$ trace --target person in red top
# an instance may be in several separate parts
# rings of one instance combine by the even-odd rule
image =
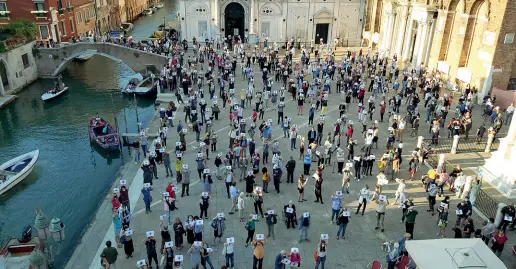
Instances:
[[[253,109],[252,118],[253,122],[255,123],[258,117],[258,115],[255,109]]]
[[[169,195],[172,199],[176,199],[176,194],[174,190],[173,191],[174,186],[172,182],[169,182],[169,183],[166,188],[166,192],[170,194]]]
[[[119,196],[115,193],[113,193],[112,199],[111,201],[112,205],[112,209],[118,209],[120,207],[120,203],[118,197]]]
[[[504,230],[499,230],[493,237],[493,244],[491,248],[492,251],[498,256],[500,256],[503,250],[504,246],[505,243],[508,239],[506,235],[503,231]]]
[[[386,110],[386,106],[384,101],[383,100],[380,104],[380,115],[381,117],[380,122],[383,122],[383,118]]]

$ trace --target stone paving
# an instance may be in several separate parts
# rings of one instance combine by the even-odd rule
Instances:
[[[298,213],[306,211],[311,212],[311,226],[309,230],[309,242],[298,243],[299,232],[296,228],[287,230],[280,217],[276,226],[276,240],[270,238],[265,246],[264,268],[273,268],[274,257],[282,250],[289,250],[294,247],[300,250],[302,268],[314,267],[313,254],[316,249],[321,234],[329,234],[327,268],[368,268],[368,264],[374,260],[384,263],[386,253],[382,251],[381,244],[388,240],[399,240],[404,233],[404,226],[401,221],[401,209],[396,205],[389,205],[385,218],[385,232],[375,231],[376,219],[374,205],[369,205],[364,216],[352,214],[346,233],[346,240],[336,240],[337,226],[330,223],[331,209],[331,194],[340,189],[342,177],[330,167],[325,168],[323,188],[324,204],[314,203],[314,181],[311,177],[305,189],[306,202],[297,203],[298,192],[296,184],[285,183],[286,172],[282,179],[280,195],[273,191],[273,186],[269,187],[270,192],[264,195],[264,209],[272,209],[280,213],[283,206],[291,199],[296,206]],[[133,258],[126,259],[123,249],[120,248],[116,268],[134,268],[138,260],[147,258],[145,246],[142,242],[146,231],[155,231],[159,236],[160,226],[160,215],[164,215],[161,194],[170,179],[165,177],[164,167],[160,166],[158,170],[159,179],[154,181],[152,213],[146,215],[142,198],[138,194],[140,187],[135,190],[130,188],[139,200],[130,200],[134,207],[131,227],[135,232],[133,238],[135,250]],[[227,215],[230,205],[223,181],[214,180],[208,213],[210,220],[222,211],[226,214],[226,229],[224,237],[235,237],[235,256],[236,268],[252,268],[253,251],[251,246],[245,247],[246,230],[236,215]],[[428,208],[421,182],[417,178],[428,170],[423,166],[413,181],[407,183],[408,197],[413,198],[419,212],[416,222],[414,236],[417,240],[435,238],[439,230],[436,224],[436,217],[432,217],[426,210]],[[112,226],[97,227],[96,233],[88,232],[87,235],[95,239],[85,238],[83,244],[90,244],[90,247],[79,246],[78,249],[100,248],[96,253],[77,253],[73,256],[82,255],[81,259],[73,258],[74,264],[68,264],[67,268],[99,268],[100,262],[98,255],[103,248],[107,239],[114,241]],[[178,217],[184,222],[187,215],[199,215],[198,199],[203,189],[193,168],[191,175],[190,196],[178,197],[178,210],[172,213],[173,218]],[[280,147],[285,163],[290,155],[299,160],[299,150],[290,151],[289,140],[284,138],[280,126],[276,124],[277,115],[270,104],[264,118],[273,120],[273,139],[280,141]],[[366,184],[374,189],[378,170],[375,164],[372,175],[360,181],[352,180],[350,194],[344,194],[343,202],[350,211],[356,210],[359,190]],[[287,95],[284,115],[292,118],[294,124],[299,126],[301,135],[306,136],[309,129],[307,111],[309,105],[305,104],[304,115],[297,116],[296,104]],[[229,120],[225,109],[221,109],[220,121],[215,121],[214,128],[218,135],[217,152],[226,152],[228,145]],[[210,258],[217,269],[225,262],[221,244],[213,244],[211,222],[206,221],[204,231],[205,240],[214,250]],[[332,131],[332,124],[338,117],[338,105],[341,97],[336,93],[334,83],[326,115],[325,133]],[[404,157],[400,178],[407,177],[407,157],[415,147],[417,138],[408,136],[409,129],[407,125],[404,142]],[[378,158],[384,152],[387,135],[387,122],[380,123],[379,148],[372,151]],[[382,189],[392,204],[397,184],[392,181]],[[188,163],[190,167],[195,167],[195,152],[190,147],[184,155],[184,163]],[[135,177],[135,182],[142,181],[141,170],[134,175],[134,169],[127,169],[127,174],[122,174],[124,179]],[[352,103],[348,110],[349,119],[357,122],[357,103]],[[188,256],[186,252],[189,246],[185,240],[185,248],[174,253],[186,256],[183,268],[191,268]],[[258,65],[254,65],[256,90],[263,87],[258,70]],[[247,87],[237,69],[236,87],[237,91]],[[356,126],[354,139],[358,140],[357,153],[364,142],[359,133],[361,126]],[[256,225],[256,233],[267,233],[267,227],[263,219]],[[502,259],[509,267],[511,254],[507,246]],[[245,205],[245,213],[254,213],[253,202],[248,200]],[[298,161],[296,165],[295,179],[302,173],[303,161]],[[178,140],[175,130],[171,130],[168,137],[169,144]],[[190,146],[195,144],[195,133],[188,133],[187,140]],[[420,134],[427,136],[427,124],[421,121]],[[474,213],[475,227],[481,228],[481,219]],[[245,190],[245,183],[237,181],[237,186],[241,191]],[[244,116],[249,117],[252,110],[246,106]],[[257,152],[261,152],[262,143],[257,141]],[[209,166],[213,166],[214,155],[210,155]],[[379,120],[380,115],[376,111],[372,120]],[[447,237],[452,237],[451,226],[447,231]],[[450,207],[455,208],[457,202],[454,198]],[[479,116],[481,111],[477,108],[474,113]],[[479,123],[474,122],[473,131]],[[261,179],[257,179],[257,183],[261,186]],[[161,239],[157,235],[158,247]],[[156,127],[157,119],[151,125]],[[313,164],[311,174],[317,165]],[[342,148],[346,144],[342,138]],[[266,167],[271,171],[271,163]],[[401,111],[405,112],[406,108],[402,106]],[[178,118],[184,118],[180,112]],[[450,224],[455,220],[451,216]],[[317,111],[315,120],[320,115]],[[273,88],[281,86],[273,84]],[[452,192],[445,192],[451,196]],[[105,198],[110,201],[109,195]]]

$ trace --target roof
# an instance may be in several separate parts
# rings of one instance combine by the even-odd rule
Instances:
[[[504,269],[508,268],[504,264],[481,239],[476,238],[474,239],[444,239],[422,240],[411,240],[406,242],[406,248],[412,259],[417,265],[419,269],[465,269],[474,268],[497,269]]]

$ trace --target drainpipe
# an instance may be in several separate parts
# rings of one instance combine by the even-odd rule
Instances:
[[[94,4],[95,16],[94,31],[94,35],[93,39],[95,43],[98,40],[96,40],[98,32],[97,34],[98,27],[97,24],[97,0],[94,0]]]

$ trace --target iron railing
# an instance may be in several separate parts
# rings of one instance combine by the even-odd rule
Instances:
[[[487,146],[487,139],[489,138],[479,139],[473,136],[468,138],[462,137],[459,138],[459,141],[457,146],[456,153],[462,153],[483,152]],[[450,153],[452,146],[453,142],[453,138],[440,138],[437,140],[437,144],[432,144],[432,139],[427,138],[423,140],[424,146],[428,146],[432,148],[433,152],[437,154],[446,153]],[[491,145],[491,151],[497,150],[499,146],[499,139],[495,138]]]
[[[498,208],[498,202],[481,189],[479,188],[474,201],[474,206],[481,212],[486,216],[489,218],[495,218]]]

